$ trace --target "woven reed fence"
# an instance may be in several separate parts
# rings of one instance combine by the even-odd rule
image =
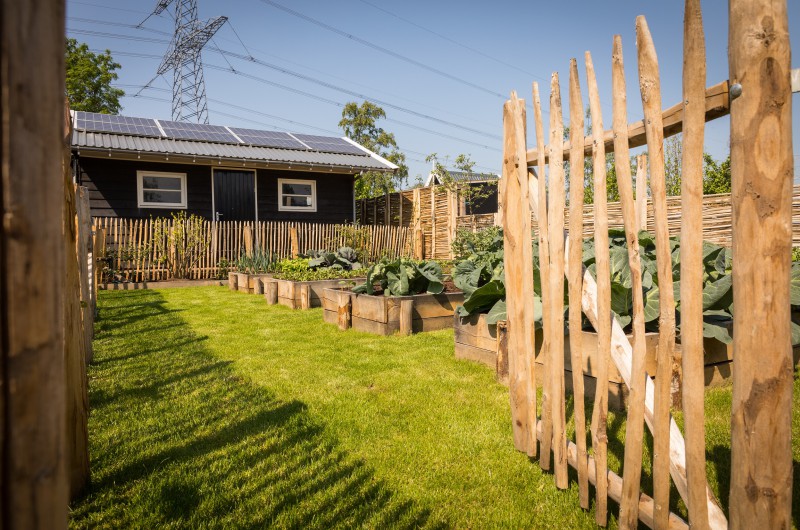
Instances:
[[[730,193],[703,196],[703,239],[720,245],[731,246],[732,236],[732,214]],[[495,214],[482,214],[480,215],[458,216],[457,227],[476,231],[495,225]],[[667,197],[667,203],[669,230],[671,236],[679,235],[681,226],[681,198],[677,196]],[[795,186],[793,192],[792,210],[793,246],[800,246],[800,186]],[[621,202],[608,202],[608,219],[609,227],[623,229]],[[585,237],[592,237],[594,233],[594,209],[592,204],[584,204],[583,209],[583,233]],[[652,231],[654,224],[652,200],[648,200],[647,209],[647,228]],[[565,225],[569,226],[569,209],[565,208]],[[536,229],[536,219],[532,217],[532,227]]]
[[[409,228],[394,226],[369,226],[273,221],[258,222],[230,221],[215,222],[203,220],[199,222],[200,239],[207,243],[190,272],[190,279],[214,279],[225,273],[225,268],[232,268],[241,255],[255,251],[270,255],[275,259],[287,258],[312,249],[334,249],[345,244],[347,234],[359,229],[365,242],[364,251],[370,261],[385,257],[395,257],[409,254],[412,248]],[[167,244],[158,244],[153,240],[160,234],[156,224],[160,222],[166,223],[166,230],[161,230],[162,237],[173,225],[173,220],[163,220],[98,217],[94,219],[95,228],[104,231],[105,245],[103,251],[109,260],[109,266],[123,281],[143,281],[166,280],[170,275],[165,265],[165,257],[159,249],[167,249]]]

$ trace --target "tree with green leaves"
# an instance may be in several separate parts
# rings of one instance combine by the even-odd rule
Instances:
[[[402,187],[408,176],[408,168],[405,163],[405,155],[398,150],[394,135],[386,131],[377,125],[377,121],[386,117],[385,111],[380,107],[368,101],[364,101],[360,106],[355,102],[347,103],[342,112],[342,118],[339,125],[346,136],[398,166],[398,170],[393,174],[378,172],[364,172],[356,178],[356,198],[368,198],[396,191]]]
[[[703,194],[718,194],[731,192],[731,182],[730,153],[725,160],[719,163],[708,153],[704,153],[704,167],[703,190]]]
[[[467,213],[471,213],[472,209],[481,205],[497,188],[497,182],[484,182],[476,183],[458,181],[446,167],[447,159],[445,159],[445,164],[439,161],[437,153],[432,153],[425,158],[426,162],[432,163],[432,173],[436,176],[439,183],[448,190],[458,195],[459,199],[463,200],[467,209]],[[469,155],[460,154],[454,159],[453,166],[455,170],[467,174],[474,173],[475,162],[470,159]]]
[[[109,50],[98,54],[91,52],[85,43],[78,43],[76,39],[70,38],[66,40],[66,87],[70,108],[75,110],[111,114],[119,113],[121,106],[119,99],[124,95],[124,91],[110,85],[119,77],[116,71],[122,66],[114,61]]]

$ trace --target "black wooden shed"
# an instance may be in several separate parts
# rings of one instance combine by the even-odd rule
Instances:
[[[346,223],[355,221],[354,181],[359,173],[367,171],[394,172],[398,167],[346,137],[331,137],[120,116],[73,111],[72,155],[76,181],[89,189],[92,216],[137,218],[162,216],[181,210],[209,219],[258,221],[279,220]]]

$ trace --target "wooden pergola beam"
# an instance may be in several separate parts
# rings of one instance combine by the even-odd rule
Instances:
[[[705,122],[730,114],[729,81],[726,80],[707,88],[705,100],[706,105]],[[662,115],[664,134],[664,138],[676,135],[683,131],[683,103],[678,103],[663,111]],[[629,148],[635,148],[646,144],[646,137],[644,119],[628,125]],[[613,130],[607,130],[602,134],[607,153],[613,151]],[[538,150],[535,146],[527,151],[527,166],[535,166],[538,162]],[[592,156],[592,135],[584,137],[584,156]],[[563,156],[565,161],[570,159],[570,141],[565,141],[563,148]],[[548,161],[546,153],[544,162]]]

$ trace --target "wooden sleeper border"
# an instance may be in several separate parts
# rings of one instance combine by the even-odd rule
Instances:
[[[387,296],[359,294],[340,289],[326,288],[323,293],[324,318],[326,322],[338,324],[342,330],[351,327],[355,330],[386,336],[399,332],[404,335],[421,332],[452,328],[453,324],[453,315],[457,306],[463,303],[464,297],[463,293],[422,294],[409,296]]]
[[[264,295],[268,304],[272,305],[279,304],[294,309],[308,309],[322,306],[323,291],[327,289],[341,289],[343,285],[352,283],[356,284],[364,282],[365,278],[348,278],[344,279],[317,280],[311,281],[296,281],[276,279],[271,279],[264,282]]]

